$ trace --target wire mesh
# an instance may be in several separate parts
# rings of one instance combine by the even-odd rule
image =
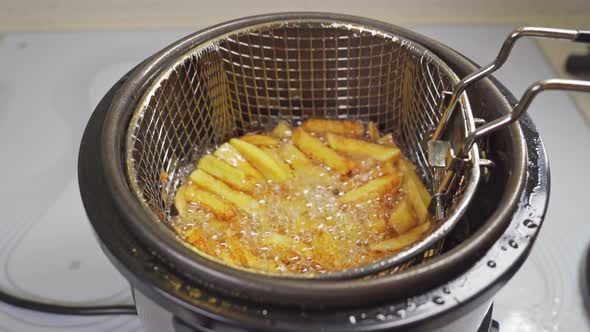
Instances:
[[[438,178],[428,166],[426,153],[422,143],[427,133],[434,128],[441,116],[437,107],[444,91],[451,91],[458,80],[455,74],[439,59],[427,50],[404,38],[363,26],[314,20],[300,21],[274,23],[242,29],[200,45],[178,59],[152,85],[137,108],[128,131],[128,166],[130,182],[137,195],[161,222],[167,222],[171,215],[173,194],[190,169],[186,167],[201,154],[233,136],[266,128],[280,120],[296,123],[311,117],[338,119],[347,118],[376,122],[382,133],[392,133],[401,149],[416,165],[419,173],[430,187],[434,187]],[[454,125],[451,136],[465,137],[465,125]],[[426,259],[440,250],[440,243],[423,255]],[[161,182],[161,173],[167,173],[170,181]],[[410,266],[414,261],[397,267],[393,272]],[[461,195],[460,189],[455,198]]]

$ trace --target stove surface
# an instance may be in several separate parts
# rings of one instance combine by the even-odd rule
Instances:
[[[106,259],[95,241],[79,197],[76,172],[77,152],[84,127],[93,109],[108,88],[133,66],[149,55],[190,32],[186,30],[160,31],[51,33],[12,33],[0,35],[0,146],[4,162],[0,164],[0,198],[5,209],[0,225],[6,230],[0,233],[0,285],[16,294],[42,299],[91,304],[131,302],[128,285]],[[585,221],[585,209],[582,204],[583,190],[590,188],[590,179],[585,170],[590,161],[587,146],[590,142],[590,131],[587,123],[566,94],[552,92],[539,97],[531,107],[532,116],[546,144],[551,164],[552,182],[550,205],[544,226],[529,259],[495,299],[494,318],[500,322],[502,332],[584,331],[590,329],[590,323],[583,307],[580,273],[590,238],[590,224]],[[133,317],[109,317],[87,318],[54,316],[21,310],[0,304],[0,331],[128,332],[142,330],[139,320]],[[409,27],[448,45],[481,64],[490,62],[511,26],[439,25]],[[496,76],[518,97],[533,80],[551,77],[555,74],[533,42],[524,40],[518,44],[512,57]]]

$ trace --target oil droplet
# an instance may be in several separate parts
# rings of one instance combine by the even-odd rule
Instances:
[[[495,268],[496,266],[496,265],[495,261],[491,260],[490,259],[487,263],[487,267],[488,266],[491,268]]]
[[[352,315],[350,316],[349,317],[349,322],[352,324],[356,324],[357,322],[356,317]]]
[[[397,313],[398,316],[403,319],[406,317],[406,311],[402,309],[400,310],[398,310]]]
[[[435,296],[433,299],[433,302],[439,305],[441,305],[445,303],[444,299],[443,298],[439,296]]]
[[[361,313],[360,318],[362,319],[366,319],[367,315],[365,313]]]
[[[263,316],[267,316],[268,314],[268,310],[264,309],[261,311],[261,312]]]
[[[523,222],[523,224],[527,227],[532,229],[533,228],[539,227],[538,226],[535,222],[530,219],[525,219]]]
[[[443,287],[442,291],[446,294],[450,294],[451,292],[449,288],[447,287]]]
[[[518,244],[513,240],[510,240],[508,243],[511,247],[515,249],[518,248]]]

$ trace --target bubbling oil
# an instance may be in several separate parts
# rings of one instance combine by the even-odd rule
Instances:
[[[381,250],[371,250],[370,245],[400,235],[387,223],[391,210],[405,194],[403,184],[376,197],[344,204],[339,198],[346,193],[358,188],[370,181],[392,173],[402,176],[397,163],[390,161],[381,162],[363,155],[345,155],[355,164],[355,168],[347,174],[342,174],[319,162],[314,162],[312,166],[291,169],[291,177],[280,184],[269,180],[258,183],[248,195],[255,199],[258,204],[256,210],[247,212],[237,209],[237,217],[232,220],[221,220],[197,203],[186,201],[186,211],[173,220],[173,226],[181,237],[199,250],[225,261],[253,269],[272,272],[293,273],[321,273],[344,270],[360,266],[390,256],[393,251]],[[279,145],[290,144],[290,138],[282,138]],[[183,186],[195,186],[189,179]],[[317,135],[323,143],[324,137]]]

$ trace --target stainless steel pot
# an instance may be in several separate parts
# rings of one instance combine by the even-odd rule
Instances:
[[[181,53],[183,45],[189,47],[202,40],[245,26],[284,19],[305,18],[346,21],[373,26],[417,42],[442,59],[453,71],[462,76],[474,71],[474,65],[456,52],[434,41],[404,29],[380,22],[354,17],[329,14],[296,13],[259,16],[225,23],[187,37],[173,45],[174,52],[163,51],[146,60],[118,82],[103,99],[95,111],[84,134],[79,156],[79,181],[85,207],[104,250],[136,290],[138,310],[145,322],[152,316],[147,308],[154,305],[174,318],[177,329],[244,331],[278,330],[297,331],[324,330],[328,331],[431,330],[447,326],[448,330],[476,330],[488,309],[493,295],[516,271],[525,260],[542,223],[548,198],[549,174],[544,148],[532,122],[527,117],[506,129],[492,134],[484,145],[496,163],[491,180],[481,185],[464,218],[447,238],[440,255],[400,272],[367,279],[321,280],[315,281],[262,276],[234,270],[197,259],[157,225],[144,222],[146,215],[139,201],[131,194],[131,187],[127,180],[124,154],[126,133],[134,110],[120,107],[122,103],[134,104],[157,73],[150,73],[153,63],[170,61]],[[478,83],[468,91],[470,100],[479,106],[473,110],[476,117],[491,119],[510,112],[516,100],[500,84],[490,79]],[[122,100],[119,95],[123,87],[137,92]]]

